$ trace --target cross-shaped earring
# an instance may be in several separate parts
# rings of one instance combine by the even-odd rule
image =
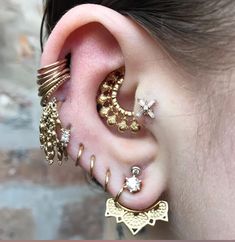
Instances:
[[[137,113],[136,112],[136,117],[138,117],[138,118],[142,116],[142,115],[147,116],[148,116],[153,119],[155,119],[155,114],[152,108],[156,103],[156,102],[157,101],[153,100],[148,101],[143,99],[138,98],[137,101],[138,101],[139,109]]]

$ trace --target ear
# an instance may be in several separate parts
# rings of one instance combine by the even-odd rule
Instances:
[[[68,149],[69,155],[76,161],[79,146],[82,142],[86,148],[79,165],[89,172],[90,162],[90,157],[93,153],[96,157],[94,175],[100,184],[105,184],[105,172],[109,167],[111,171],[110,183],[107,188],[114,198],[123,185],[125,177],[130,177],[130,168],[135,164],[142,168],[141,180],[143,185],[140,192],[133,194],[125,191],[120,199],[121,203],[133,209],[141,209],[150,206],[160,197],[166,186],[166,168],[160,157],[159,145],[156,137],[151,130],[154,122],[146,122],[143,132],[139,135],[125,136],[115,133],[103,123],[97,112],[96,105],[96,98],[99,86],[107,75],[121,66],[125,66],[125,78],[120,93],[123,105],[127,106],[131,103],[136,111],[138,97],[143,98],[148,95],[149,99],[153,95],[143,88],[143,83],[149,81],[145,73],[151,73],[152,63],[164,57],[164,53],[153,38],[141,27],[130,19],[108,8],[99,5],[85,4],[76,7],[67,12],[56,25],[45,46],[41,62],[42,66],[52,63],[71,53],[71,79],[63,89],[61,95],[65,95],[65,100],[59,112],[62,123],[66,126],[71,123],[71,139]]]

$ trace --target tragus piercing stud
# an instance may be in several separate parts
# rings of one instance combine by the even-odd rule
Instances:
[[[144,116],[148,116],[152,119],[155,119],[155,114],[152,108],[153,108],[153,106],[157,103],[155,102],[157,101],[153,100],[148,101],[143,99],[138,98],[137,100],[139,108],[139,109],[136,114],[136,117],[140,118],[140,117],[144,115]]]

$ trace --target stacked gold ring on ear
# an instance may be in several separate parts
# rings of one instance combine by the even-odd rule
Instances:
[[[67,160],[68,158],[67,146],[68,146],[70,139],[70,127],[64,128],[59,118],[58,108],[59,108],[58,104],[60,104],[54,96],[52,99],[52,96],[61,85],[70,78],[69,59],[64,57],[64,59],[43,67],[38,70],[37,83],[39,86],[38,94],[41,98],[41,105],[43,106],[43,110],[39,126],[41,147],[45,154],[46,159],[51,165],[57,157],[57,159],[60,166],[63,160]]]
[[[50,65],[45,66],[38,70],[37,81],[38,86],[39,84],[39,89],[38,94],[41,98],[42,96],[41,102],[41,106],[45,106],[54,92],[66,81],[70,78],[70,73],[69,62],[68,57],[64,59],[56,62]]]

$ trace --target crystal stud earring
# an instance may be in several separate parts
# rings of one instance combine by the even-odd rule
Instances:
[[[141,169],[137,166],[133,166],[131,169],[132,177],[128,178],[125,179],[125,183],[124,187],[130,191],[132,193],[139,192],[141,188],[142,181],[137,178],[137,176],[139,176],[141,172]]]
[[[138,101],[139,109],[137,113],[136,112],[136,117],[138,117],[138,118],[142,116],[142,115],[147,116],[148,116],[152,119],[155,119],[155,115],[153,110],[152,107],[157,103],[155,102],[157,101],[153,100],[148,101],[143,99],[138,98],[137,101]]]

